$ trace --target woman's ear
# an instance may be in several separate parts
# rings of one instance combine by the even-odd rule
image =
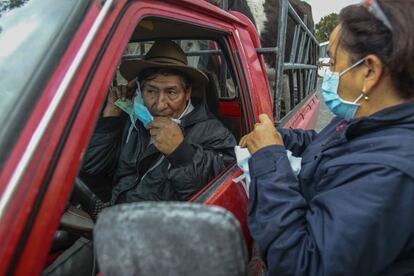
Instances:
[[[368,93],[373,90],[375,86],[377,86],[381,79],[383,73],[384,67],[384,66],[381,60],[375,55],[369,55],[365,58],[364,65],[367,67],[364,71],[364,82],[363,91],[364,93]]]

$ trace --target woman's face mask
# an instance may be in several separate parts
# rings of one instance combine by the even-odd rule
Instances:
[[[364,95],[363,93],[359,96],[353,101],[347,101],[341,98],[338,94],[338,89],[339,85],[340,77],[362,63],[365,59],[362,59],[357,62],[341,72],[333,72],[328,69],[325,74],[323,80],[321,91],[323,98],[325,103],[331,111],[336,115],[345,119],[353,119],[359,106],[358,102]]]

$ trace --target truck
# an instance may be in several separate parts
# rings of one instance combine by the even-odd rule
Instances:
[[[185,45],[200,45],[186,52],[189,63],[206,73],[210,80],[208,87],[200,88],[196,94],[206,102],[211,112],[229,128],[237,139],[251,131],[260,114],[264,113],[273,118],[277,127],[300,128],[314,128],[320,103],[316,95],[318,49],[316,40],[287,0],[280,0],[278,46],[262,49],[255,26],[244,14],[218,7],[203,0],[79,0],[70,1],[29,0],[14,6],[0,14],[0,78],[2,99],[0,103],[0,220],[0,275],[38,275],[65,249],[56,245],[59,231],[79,231],[78,225],[64,221],[76,182],[81,180],[78,174],[85,151],[103,107],[110,86],[122,82],[118,72],[119,64],[126,59],[142,58],[155,39],[163,38],[175,40],[186,50]],[[235,162],[218,175],[190,200],[190,202],[221,206],[233,214],[239,222],[252,260],[258,260],[247,224],[248,193],[242,182],[235,182],[243,173]],[[276,60],[274,82],[270,86],[263,55],[273,53]],[[288,17],[296,23],[291,49],[285,49]],[[94,223],[85,225],[83,231],[90,231]]]

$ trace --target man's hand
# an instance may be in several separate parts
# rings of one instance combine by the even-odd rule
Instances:
[[[126,100],[127,99],[131,99],[134,95],[137,85],[136,81],[135,79],[131,81],[125,86],[112,87],[109,92],[108,95],[107,103],[104,110],[103,115],[103,117],[105,117],[120,116],[122,112],[123,111],[114,104],[118,99]]]
[[[262,114],[258,117],[260,122],[255,124],[254,130],[248,134],[242,137],[239,143],[241,147],[247,147],[250,153],[253,154],[257,151],[267,146],[272,145],[283,145],[283,140],[279,132],[277,131],[272,122],[266,114]]]
[[[148,126],[150,133],[151,137],[153,140],[154,145],[159,151],[165,155],[169,155],[181,144],[184,139],[183,134],[179,126],[168,117],[154,117],[154,119]]]

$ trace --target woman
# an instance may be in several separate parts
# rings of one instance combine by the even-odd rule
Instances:
[[[326,128],[318,134],[313,131],[282,129],[276,130],[267,115],[261,115],[254,131],[242,138],[240,144],[247,147],[253,155],[249,162],[251,179],[248,221],[252,236],[258,243],[271,275],[414,275],[414,33],[411,22],[414,14],[414,2],[410,0],[379,0],[346,7],[340,13],[339,24],[330,36],[331,73],[325,77],[322,86],[323,97],[328,107],[337,115]],[[293,174],[286,153],[286,149],[292,151],[294,155],[302,157],[301,173],[297,177]]]

